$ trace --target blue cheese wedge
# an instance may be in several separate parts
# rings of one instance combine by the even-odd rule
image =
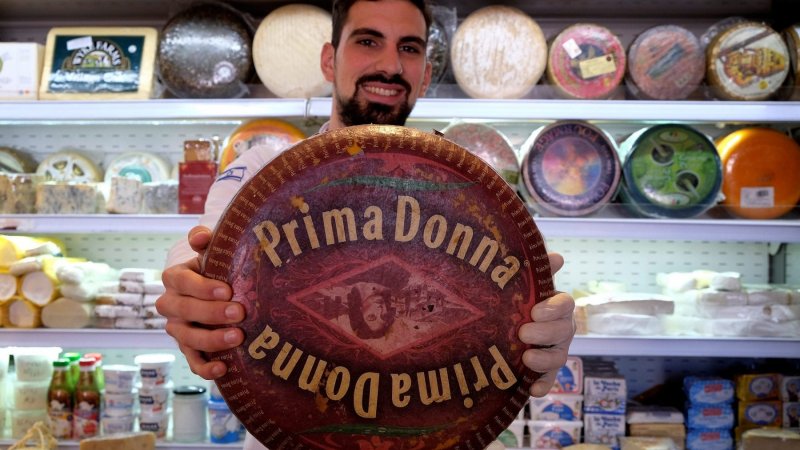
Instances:
[[[139,212],[142,205],[141,183],[138,179],[116,176],[110,180],[110,191],[108,200],[106,204],[106,211],[110,213],[125,214],[135,214]]]
[[[39,98],[53,100],[113,100],[150,98],[153,91],[154,70],[158,33],[155,28],[145,27],[58,27],[50,29],[47,39],[41,83],[39,87]]]

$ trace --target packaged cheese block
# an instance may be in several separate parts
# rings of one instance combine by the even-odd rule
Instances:
[[[530,414],[531,420],[582,420],[583,396],[578,394],[548,394],[543,397],[534,397],[529,400]]]
[[[744,22],[731,27],[717,35],[707,48],[707,71],[706,76],[709,84],[719,98],[731,100],[764,100],[776,93],[783,83],[789,72],[789,52],[781,36],[767,25],[754,22]]]
[[[44,271],[34,271],[25,274],[20,279],[20,287],[19,291],[21,296],[38,306],[44,306],[59,296],[58,281],[50,274]]]
[[[81,439],[79,443],[79,450],[154,450],[156,446],[156,437],[153,432],[142,432],[122,433],[109,436],[101,436]]]
[[[273,9],[261,22],[257,29],[253,42],[253,60],[257,74],[264,85],[275,95],[282,98],[305,98],[327,96],[331,94],[331,84],[324,77],[320,67],[320,52],[323,45],[331,39],[332,27],[332,18],[329,12],[317,6],[306,4],[290,4]]]
[[[159,182],[143,183],[141,187],[142,200],[141,213],[146,214],[178,214],[178,194],[179,186],[177,180],[169,180],[167,181]]]
[[[599,25],[587,23],[579,23],[568,27],[559,33],[550,44],[547,62],[547,74],[549,82],[556,88],[556,92],[563,97],[581,99],[601,99],[611,97],[622,82],[626,68],[626,58],[625,49],[615,34],[607,28]]]
[[[786,88],[788,92],[783,97],[792,100],[800,100],[800,22],[787,28],[782,34],[787,46],[789,54],[789,71],[787,75]]]
[[[650,336],[663,334],[663,325],[661,319],[657,316],[646,314],[614,313],[595,313],[587,316],[587,327],[589,333],[605,335],[626,336]]]
[[[144,99],[149,98],[153,91],[157,30],[149,27],[55,27],[48,32],[43,72],[39,93],[40,99],[59,100],[99,100]]]
[[[748,284],[743,286],[744,291],[747,292],[747,299],[748,305],[758,306],[767,305],[765,306],[790,305],[791,300],[790,290],[780,286],[766,285],[756,285]]]
[[[458,27],[453,37],[451,45],[451,65],[458,86],[471,98],[516,99],[527,96],[540,79],[546,67],[547,57],[546,43],[542,30],[534,20],[521,10],[509,6],[494,5],[481,8],[469,14]]]
[[[56,270],[56,277],[61,283],[76,284],[92,282],[101,282],[118,278],[118,271],[105,263],[90,261],[72,261],[68,264],[59,265]]]
[[[5,272],[0,268],[0,303],[4,303],[12,298],[17,294],[18,288],[18,279],[15,275]]]
[[[626,423],[631,424],[653,424],[657,423],[680,424],[684,424],[684,417],[681,411],[676,408],[668,406],[648,405],[631,405],[627,408],[626,415]]]
[[[584,416],[584,430],[583,441],[589,443],[600,443],[609,445],[614,449],[619,449],[618,437],[625,435],[625,421],[624,414],[590,413],[587,412]]]
[[[800,402],[783,402],[783,408],[782,423],[785,428],[791,428],[797,430],[800,426]]]
[[[784,374],[781,378],[780,387],[780,398],[785,402],[796,402],[800,401],[800,375],[788,375]]]
[[[227,170],[230,163],[245,152],[254,147],[267,147],[271,156],[276,156],[282,151],[305,138],[307,136],[298,127],[286,121],[278,119],[255,119],[247,122],[236,128],[226,140],[222,153],[219,159],[219,172],[223,173]],[[231,171],[224,176],[243,176],[239,173],[241,169]]]
[[[741,401],[737,403],[738,415],[737,425],[747,428],[759,426],[781,427],[783,414],[782,411],[782,404],[780,400],[767,400],[763,401]]]
[[[26,257],[41,255],[62,256],[66,253],[64,244],[60,240],[50,237],[32,237],[20,235],[0,235],[0,267],[4,268],[8,268],[15,262]]]
[[[180,98],[232,98],[244,96],[248,91],[246,84],[251,78],[254,72],[252,57],[253,30],[243,15],[236,9],[220,2],[205,2],[192,5],[170,18],[163,28],[159,40],[157,60],[160,80],[171,93]]]
[[[22,174],[0,173],[0,214],[29,214],[35,212],[35,202],[36,184],[42,180],[42,177],[35,174]]]
[[[33,158],[30,154],[20,150],[8,147],[0,146],[0,172],[7,174],[24,173],[30,173],[36,170],[37,165]]]
[[[644,436],[619,436],[620,450],[678,450],[682,448],[672,438],[668,437]]]
[[[743,432],[741,442],[741,450],[762,450],[766,449],[775,450],[797,450],[800,446],[800,433],[792,429],[769,427],[765,427],[747,430]]]
[[[115,176],[111,178],[109,195],[106,204],[106,211],[110,213],[127,214],[136,214],[141,210],[142,202],[141,181],[135,178]]]
[[[157,155],[146,152],[126,152],[116,157],[107,165],[103,180],[108,183],[115,177],[122,177],[136,179],[142,183],[167,181],[170,177],[170,166],[168,161]]]
[[[42,308],[41,315],[42,323],[44,327],[53,328],[65,328],[74,329],[89,327],[94,316],[92,304],[64,297],[60,297]]]
[[[731,404],[726,403],[713,405],[696,404],[688,403],[686,411],[686,425],[688,428],[701,429],[729,429],[733,428],[735,421],[735,417],[734,410]]]
[[[584,306],[588,315],[611,313],[655,315],[672,314],[674,311],[674,301],[668,296],[646,293],[633,293],[596,294],[576,299],[576,305]]]
[[[528,204],[540,214],[567,216],[580,216],[592,214],[606,205],[616,194],[621,175],[621,168],[614,141],[600,129],[584,121],[559,121],[534,131],[522,146],[523,159],[519,189]]]
[[[565,365],[560,368],[556,375],[554,385],[550,388],[550,393],[579,394],[583,393],[583,366],[582,359],[577,356],[568,356]]]
[[[519,180],[519,166],[515,150],[506,136],[494,127],[480,123],[457,122],[451,124],[442,130],[444,137],[465,148],[482,159],[498,172],[512,186],[516,186]]]
[[[86,156],[77,151],[65,150],[48,155],[45,159],[40,162],[35,173],[44,177],[44,181],[83,182],[81,183],[103,181],[102,172],[96,163]]]
[[[709,284],[710,289],[722,291],[740,291],[742,288],[741,273],[737,272],[722,272],[716,273],[711,277]]]
[[[744,402],[749,401],[757,401],[778,399],[780,392],[780,381],[781,375],[777,373],[747,373],[737,375],[735,380],[736,384],[736,395],[737,399]]]
[[[36,209],[39,214],[93,214],[105,209],[105,201],[102,194],[95,183],[88,184],[57,182],[45,182],[37,185],[36,190]]]
[[[630,211],[639,216],[657,218],[691,218],[704,213],[718,202],[721,186],[723,181],[720,158],[713,143],[704,134],[689,126],[673,124],[664,124],[645,128],[635,133],[622,143],[620,152],[624,155],[622,188],[620,192],[622,200]]]
[[[145,268],[130,267],[120,269],[119,279],[122,281],[131,281],[143,283],[149,283],[159,281],[161,280],[161,272],[159,269]]]
[[[646,99],[669,100],[680,100],[689,97],[700,85],[705,73],[705,54],[699,40],[691,31],[677,25],[661,25],[648,29],[636,37],[628,48],[627,61],[628,89],[637,97]]]
[[[717,142],[717,147],[722,163],[723,176],[722,189],[725,198],[722,203],[728,211],[737,216],[750,219],[771,219],[779,217],[793,209],[800,199],[800,185],[797,181],[797,175],[800,171],[800,145],[790,137],[774,129],[748,127],[730,133]]]
[[[443,448],[456,443],[464,448],[482,448],[509,427],[529,398],[532,375],[520,359],[528,346],[515,337],[520,327],[530,320],[530,307],[552,290],[546,252],[534,223],[514,189],[484,161],[446,138],[407,127],[363,125],[330,131],[311,137],[278,155],[242,186],[216,227],[201,265],[203,275],[230,283],[234,301],[243,304],[248,318],[240,324],[248,337],[241,347],[209,354],[211,360],[226,360],[230,370],[216,382],[226,402],[254,437],[270,448],[280,448],[300,441],[308,448],[355,448],[366,439],[394,449]],[[290,354],[297,360],[279,376],[271,368]],[[431,395],[429,388],[448,379],[450,396]],[[479,392],[472,383],[475,379],[482,379]]]
[[[44,46],[33,42],[0,42],[0,81],[0,100],[10,100],[14,101],[27,100],[36,100],[38,96],[39,84],[42,71],[44,51]]]
[[[4,308],[5,312],[3,316],[4,321],[3,325],[7,327],[20,328],[36,328],[41,326],[41,308],[25,299],[13,299],[3,303],[0,307]]]

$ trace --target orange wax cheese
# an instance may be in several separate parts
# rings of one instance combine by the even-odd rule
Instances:
[[[722,191],[725,197],[723,204],[736,216],[752,219],[771,219],[779,217],[793,209],[800,199],[800,184],[797,180],[797,175],[800,171],[800,145],[787,135],[773,129],[756,127],[741,129],[727,135],[716,144],[722,162],[723,174]]]

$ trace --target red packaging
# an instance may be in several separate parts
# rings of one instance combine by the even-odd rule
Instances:
[[[178,189],[179,209],[179,213],[184,214],[202,214],[204,211],[204,207],[207,195],[211,185],[214,181],[217,173],[217,164],[209,161],[192,161],[179,163],[179,185]]]

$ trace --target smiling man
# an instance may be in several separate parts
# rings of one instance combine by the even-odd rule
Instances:
[[[372,124],[404,125],[418,98],[424,95],[431,78],[431,65],[426,59],[427,31],[432,20],[425,1],[391,0],[334,1],[332,42],[324,45],[321,54],[321,69],[334,88],[330,121],[322,127],[321,132],[353,125]],[[241,186],[269,162],[270,152],[254,147],[228,166],[236,169],[237,177],[220,176],[210,190],[200,225],[190,230],[187,239],[179,242],[171,249],[163,276],[166,291],[157,302],[158,311],[169,319],[165,330],[175,338],[192,371],[205,379],[213,380],[226,374],[225,362],[205,360],[203,353],[229,350],[242,344],[245,335],[237,326],[210,329],[203,326],[238,325],[244,318],[244,308],[240,303],[231,302],[232,290],[226,283],[201,276],[198,255],[204,252],[211,237],[211,231]],[[553,384],[558,369],[564,365],[575,330],[573,316],[574,300],[567,294],[559,293],[535,306],[531,312],[532,322],[521,326],[519,340],[534,346],[523,354],[523,362],[532,370],[543,374],[531,387],[531,395],[544,396]],[[556,271],[564,264],[560,255],[550,254],[551,270]],[[264,447],[249,435],[243,448],[251,450]]]

